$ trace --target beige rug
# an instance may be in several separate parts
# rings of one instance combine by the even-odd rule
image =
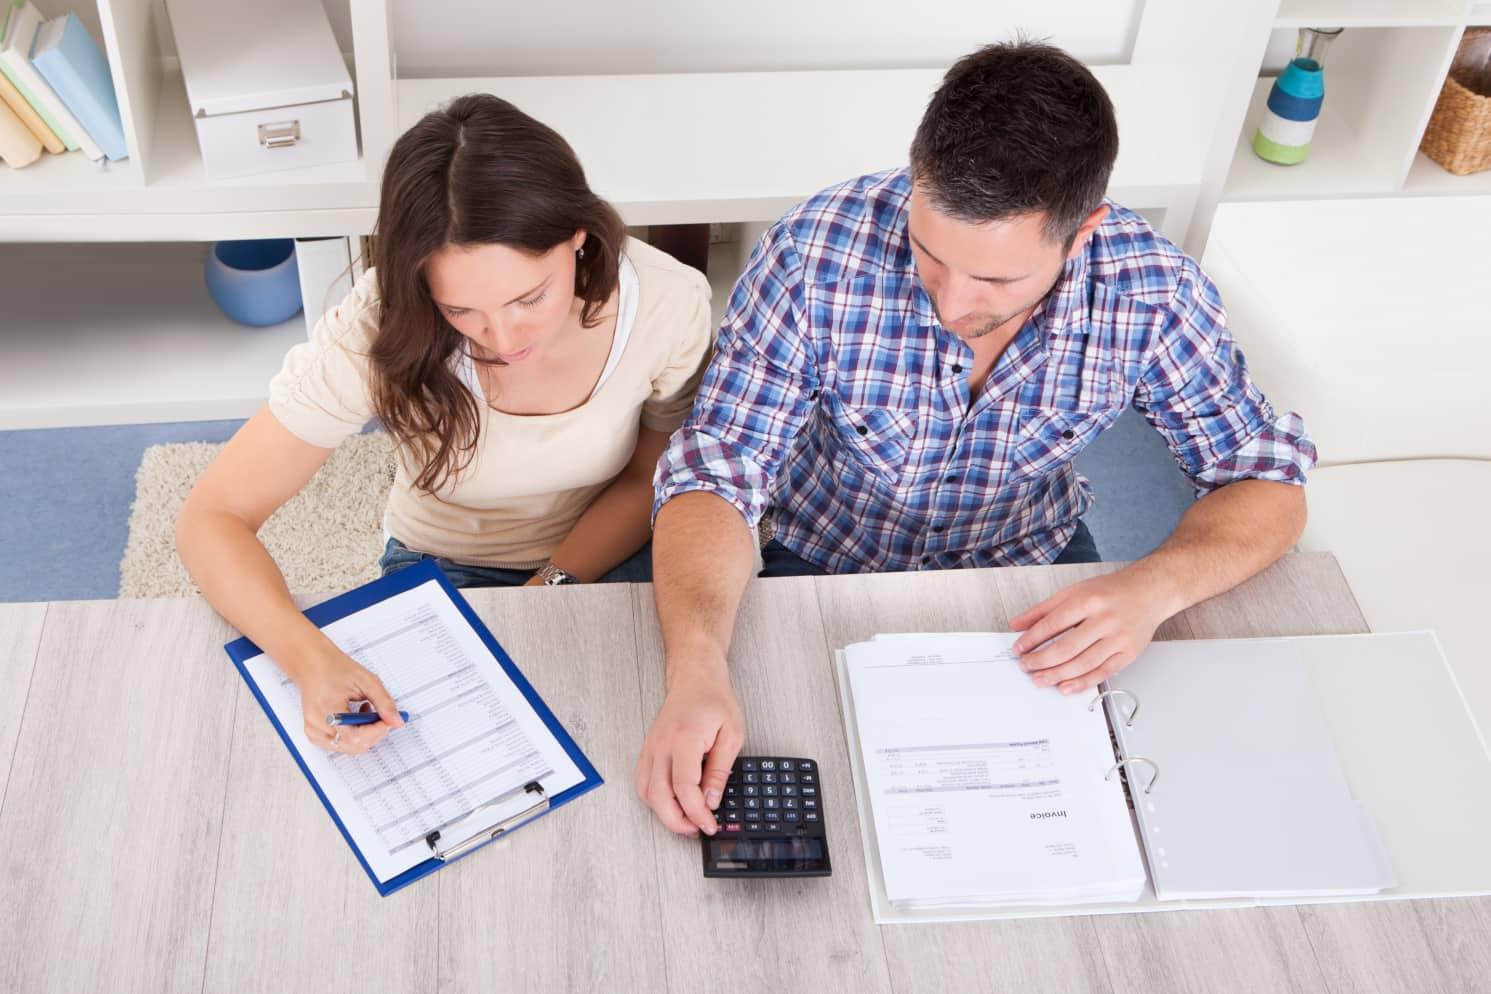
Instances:
[[[308,485],[268,520],[258,535],[283,572],[292,592],[341,592],[378,577],[377,560],[382,550],[382,517],[393,474],[392,445],[386,433],[374,432],[352,438],[340,446]],[[152,446],[145,451],[138,471],[126,550],[121,565],[120,598],[190,597],[198,592],[176,554],[174,530],[178,512],[192,486],[223,446],[205,443],[180,443]]]

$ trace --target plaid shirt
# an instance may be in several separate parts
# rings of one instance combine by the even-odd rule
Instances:
[[[765,234],[733,291],[716,350],[691,414],[659,463],[654,513],[679,493],[708,490],[730,501],[753,526],[770,506],[776,538],[791,551],[836,573],[1046,563],[1060,555],[1093,499],[1090,483],[1072,468],[1072,459],[1133,404],[1160,433],[1198,494],[1249,477],[1302,484],[1316,453],[1297,414],[1275,412],[1252,382],[1231,335],[1216,288],[1194,262],[1134,213],[1116,205],[1004,352],[970,407],[971,348],[940,326],[916,271],[907,232],[909,176],[904,169],[859,178],[822,192],[792,210]]]

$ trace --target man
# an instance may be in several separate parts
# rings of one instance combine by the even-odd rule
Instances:
[[[742,715],[730,685],[726,655],[737,606],[754,564],[754,527],[769,505],[776,534],[763,550],[763,576],[1091,561],[1098,555],[1081,518],[1092,498],[1070,461],[1132,403],[1161,434],[1200,497],[1160,549],[1116,574],[1075,584],[1012,620],[1022,664],[1036,683],[1070,693],[1090,688],[1135,658],[1164,619],[1253,575],[1293,546],[1305,522],[1304,477],[1316,454],[1296,414],[1276,414],[1250,380],[1213,286],[1196,264],[1131,212],[1103,199],[1118,145],[1111,101],[1085,66],[1050,46],[1021,43],[986,47],[954,65],[930,103],[912,144],[910,169],[852,179],[795,207],[763,236],[736,288],[693,413],[660,461],[654,510],[656,598],[667,654],[667,696],[642,748],[635,788],[672,831],[712,833],[723,784],[744,739]]]

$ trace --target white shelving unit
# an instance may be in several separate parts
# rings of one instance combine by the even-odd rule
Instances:
[[[454,94],[483,90],[498,93],[553,126],[575,146],[597,191],[617,203],[629,224],[768,221],[812,191],[845,177],[903,162],[912,131],[942,68],[650,76],[397,79],[386,0],[323,0],[350,21],[361,159],[353,163],[214,183],[204,176],[178,68],[163,52],[163,0],[39,0],[48,14],[95,9],[124,115],[130,159],[99,172],[79,154],[53,156],[28,169],[0,174],[0,280],[0,428],[242,416],[258,405],[286,347],[304,334],[300,318],[268,330],[242,329],[217,313],[202,288],[200,266],[209,240],[366,234],[374,227],[380,169],[395,135]],[[1416,154],[1416,146],[1455,46],[1466,24],[1491,21],[1491,5],[1449,0],[1146,0],[1130,64],[1094,68],[1116,103],[1122,140],[1111,192],[1198,255],[1216,203],[1364,195],[1491,193],[1491,177],[1454,178]],[[1257,79],[1270,28],[1346,26],[1327,62],[1327,109],[1306,164],[1286,169],[1261,163],[1247,146],[1269,82]],[[725,272],[711,274],[721,295],[732,281]]]

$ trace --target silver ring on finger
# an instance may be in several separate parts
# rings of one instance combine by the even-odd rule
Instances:
[[[339,727],[331,739],[330,747],[334,751],[340,751],[340,742],[342,731]]]

